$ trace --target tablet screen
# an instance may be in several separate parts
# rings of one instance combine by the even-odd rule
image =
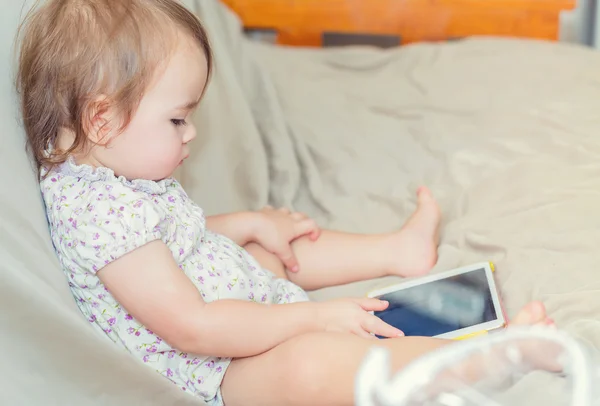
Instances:
[[[389,302],[389,307],[384,311],[373,313],[387,323],[400,329],[408,336],[435,336],[479,324],[496,320],[497,316],[494,306],[492,296],[485,269],[481,268],[476,270],[384,294],[377,297]]]

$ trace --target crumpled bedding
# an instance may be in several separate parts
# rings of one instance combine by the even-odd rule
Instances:
[[[230,156],[218,163],[220,171],[252,191],[238,190],[245,207],[257,208],[266,203],[289,206],[315,217],[323,227],[366,233],[396,230],[415,208],[415,189],[420,185],[428,185],[440,202],[444,215],[439,261],[433,272],[484,260],[494,261],[509,316],[529,300],[542,299],[560,327],[595,345],[600,345],[600,273],[596,272],[600,234],[600,53],[578,46],[512,39],[478,38],[448,43],[419,44],[390,50],[368,48],[310,49],[280,47],[247,41],[241,34],[238,20],[214,1],[188,1],[208,24],[216,51],[217,71],[208,93],[207,110],[213,105],[212,99],[229,96],[234,103],[230,108],[244,111],[225,135],[202,131],[220,120],[201,110],[197,122],[207,141],[193,152],[201,154],[205,144],[229,145]],[[210,212],[226,211],[235,203],[219,197],[221,184],[195,182],[208,165],[199,157],[184,168],[183,180],[191,195]],[[313,292],[315,298],[361,294],[373,287],[396,279],[387,278]],[[237,96],[222,93],[235,82]]]
[[[238,70],[237,80],[245,100],[237,100],[251,112],[252,121],[237,128],[240,143],[256,139],[255,171],[245,169],[247,182],[258,182],[269,195],[247,199],[250,208],[266,203],[289,206],[312,215],[323,227],[364,233],[395,231],[415,208],[415,191],[420,184],[429,186],[440,202],[444,217],[436,272],[488,259],[496,264],[498,285],[509,317],[530,300],[542,300],[559,327],[595,350],[600,346],[600,275],[596,269],[600,236],[600,74],[600,53],[572,45],[494,38],[475,38],[451,43],[419,44],[386,51],[369,48],[323,49],[286,48],[250,42],[238,36],[225,36],[236,51],[243,49],[243,59],[218,60]],[[520,404],[538,404],[546,398],[536,388],[562,384],[558,379],[533,374],[506,395]],[[313,299],[363,295],[374,287],[396,282],[400,278],[390,277],[312,292]],[[208,185],[186,184],[200,204]],[[186,174],[200,169],[200,160],[183,169]],[[221,78],[215,78],[215,94]],[[222,16],[233,25],[230,14]]]

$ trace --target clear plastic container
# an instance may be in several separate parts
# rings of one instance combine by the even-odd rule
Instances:
[[[483,337],[458,342],[425,355],[394,375],[390,372],[388,350],[376,346],[370,351],[357,375],[356,384],[356,406],[499,406],[539,405],[550,406],[600,406],[600,388],[595,387],[600,377],[596,354],[567,334],[545,327],[513,328]]]

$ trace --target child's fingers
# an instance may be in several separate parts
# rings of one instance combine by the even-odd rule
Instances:
[[[306,235],[310,234],[312,238],[312,236],[315,231],[320,229],[314,220],[307,218],[296,223],[294,227],[295,237],[294,239]]]
[[[290,245],[286,243],[286,247],[276,253],[279,258],[287,269],[292,272],[298,272],[299,268],[298,262],[296,258]]]
[[[307,219],[308,217],[307,215],[301,212],[292,212],[291,215],[292,219],[296,221],[299,221]]]
[[[317,241],[321,234],[321,229],[316,229],[318,230],[314,230],[309,236],[310,240],[313,241]]]
[[[360,337],[362,337],[368,339],[373,339],[377,338],[369,332],[363,329],[364,328],[360,328],[354,333]]]
[[[388,307],[389,303],[387,301],[383,301],[375,298],[353,298],[351,300],[358,304],[363,310],[368,311],[380,311],[384,310]]]
[[[404,336],[403,332],[397,328],[393,327],[377,317],[372,315],[369,317],[365,318],[362,326],[365,330],[382,337],[393,338]]]
[[[303,223],[301,227],[304,227],[303,232],[300,236],[304,235],[309,234],[310,240],[315,241],[318,239],[321,233],[321,229],[316,222],[305,214],[300,212],[295,212],[291,214],[293,220],[297,221],[299,223]]]

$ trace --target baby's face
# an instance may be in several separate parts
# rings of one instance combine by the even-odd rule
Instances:
[[[139,179],[160,180],[171,176],[189,155],[188,143],[196,137],[196,130],[190,119],[191,114],[199,102],[207,82],[207,59],[199,47],[190,39],[184,38],[164,70],[160,71],[159,75],[144,96],[130,123],[123,132],[113,137],[108,146],[94,149],[93,153],[95,160],[102,165],[113,169],[115,173],[128,179]]]

